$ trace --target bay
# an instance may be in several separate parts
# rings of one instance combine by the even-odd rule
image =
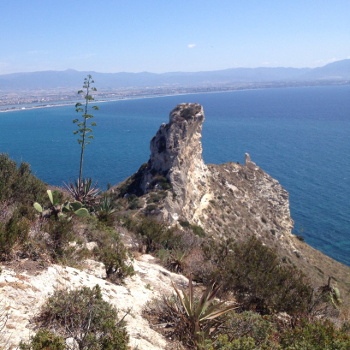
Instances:
[[[162,122],[167,124],[169,112],[180,102],[196,102],[203,105],[206,118],[202,135],[204,162],[218,164],[229,161],[244,163],[244,153],[249,153],[254,162],[282,184],[290,194],[291,215],[296,224],[293,233],[303,235],[307,243],[350,267],[350,180],[350,86],[296,88],[252,90],[204,94],[193,94],[99,103],[100,111],[93,113],[98,125],[93,132],[95,139],[87,146],[84,161],[84,176],[93,177],[105,188],[108,182],[113,185],[122,181],[136,171],[150,157],[149,144]],[[34,173],[45,182],[61,187],[63,181],[78,178],[80,150],[73,132],[76,126],[71,122],[77,115],[73,106],[56,107],[0,113],[0,152],[8,153],[13,160],[29,162]]]

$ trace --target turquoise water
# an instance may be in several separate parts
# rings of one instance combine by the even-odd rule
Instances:
[[[94,131],[95,139],[86,147],[83,175],[98,179],[101,185],[116,184],[132,174],[150,157],[149,144],[161,123],[168,122],[169,111],[181,102],[197,102],[203,105],[206,117],[203,127],[203,155],[205,162],[218,164],[229,161],[244,162],[244,153],[248,151],[253,161],[282,184],[290,194],[291,215],[295,222],[294,233],[298,234],[301,227],[307,243],[336,259],[350,266],[350,97],[350,86],[334,86],[330,87],[317,87],[239,91],[222,93],[198,94],[100,103],[100,111],[94,113],[97,126]],[[6,152],[17,161],[23,160],[31,164],[34,173],[44,181],[56,185],[61,185],[63,181],[77,177],[79,168],[79,147],[73,132],[75,126],[71,121],[77,117],[73,106],[0,113],[0,152]]]

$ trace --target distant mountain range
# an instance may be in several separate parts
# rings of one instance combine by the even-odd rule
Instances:
[[[159,74],[146,72],[136,73],[101,73],[90,71],[78,71],[71,69],[63,71],[46,71],[26,73],[17,73],[4,75],[0,75],[0,91],[7,91],[53,89],[61,88],[68,89],[75,89],[80,86],[84,78],[87,74],[91,74],[96,82],[96,86],[101,90],[110,90],[124,88],[135,88],[143,89],[147,87],[153,88],[158,87],[189,87],[227,85],[241,83],[298,82],[306,82],[324,80],[332,81],[337,80],[341,81],[350,80],[350,58],[345,60],[337,61],[318,68],[285,68],[281,67],[273,68],[236,68],[214,71],[190,72],[176,72]]]

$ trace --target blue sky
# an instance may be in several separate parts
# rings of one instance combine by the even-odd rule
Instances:
[[[156,72],[215,70],[238,67],[311,67],[322,66],[330,62],[350,57],[350,0],[238,0],[101,0],[97,1],[83,0],[0,0],[0,49],[0,74],[47,70],[61,70],[70,69],[104,72]]]

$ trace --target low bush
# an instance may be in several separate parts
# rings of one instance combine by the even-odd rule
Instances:
[[[166,177],[156,173],[153,177],[151,184],[151,187],[154,188],[155,188],[156,185],[160,185],[163,190],[168,190],[172,188],[172,186],[169,181]]]
[[[229,240],[225,242],[217,243],[211,239],[203,248],[206,258],[210,260],[214,265],[214,269],[211,275],[211,279],[223,285],[223,292],[233,292],[244,310],[255,310],[260,313],[265,314],[275,313],[284,311],[288,313],[301,312],[306,311],[308,301],[312,293],[312,289],[307,278],[301,271],[294,267],[281,265],[280,260],[275,252],[271,249],[265,246],[257,238],[253,237],[240,245]]]
[[[296,235],[296,238],[302,242],[305,242],[305,240],[303,236],[301,235]]]
[[[127,343],[129,338],[125,328],[125,323],[117,318],[117,310],[113,308],[110,304],[102,299],[100,287],[97,285],[92,289],[85,287],[74,290],[63,290],[55,291],[42,308],[40,314],[36,320],[41,327],[45,327],[49,330],[54,330],[64,338],[72,338],[77,342],[79,350],[109,350],[113,349],[124,350],[128,349]]]
[[[106,225],[112,227],[114,226],[115,218],[116,216],[114,212],[110,212],[105,210],[99,210],[96,214],[99,220],[100,221]]]
[[[44,330],[39,330],[36,335],[31,337],[31,340],[29,344],[22,342],[20,342],[19,347],[20,350],[43,350],[47,349],[52,350],[62,350],[66,349],[65,343],[63,338],[61,336],[57,336],[50,332],[46,329],[42,329]]]
[[[192,226],[191,224],[191,228],[194,234],[199,237],[203,237],[202,238],[206,236],[206,235],[203,229],[199,226],[193,224]]]
[[[137,199],[136,197],[134,200],[130,202],[129,208],[130,210],[134,210],[139,208],[141,207],[139,201],[138,197]]]
[[[179,220],[179,224],[183,227],[186,228],[190,228],[196,236],[204,238],[206,235],[204,231],[200,226],[193,224],[191,224],[187,221],[183,221]]]
[[[145,211],[147,212],[145,213],[150,213],[158,208],[157,207],[155,204],[148,204],[146,207]]]
[[[30,221],[26,218],[21,216],[20,212],[17,208],[13,213],[12,216],[6,224],[0,224],[0,254],[8,256],[11,252],[12,249],[16,242],[23,243],[27,240],[30,228]]]
[[[281,349],[296,350],[343,350],[350,349],[350,336],[348,334],[336,329],[333,323],[328,320],[322,321],[317,321],[313,323],[310,323],[304,320],[298,326],[283,333],[280,341]]]
[[[5,200],[9,202],[16,202],[24,204],[35,201],[43,202],[46,198],[46,188],[42,181],[32,174],[30,168],[29,164],[22,162],[18,168],[15,161],[10,159],[8,155],[1,153],[0,156],[0,202]]]
[[[252,344],[256,346],[251,349],[256,349],[262,347],[266,349],[273,349],[273,345],[274,341],[273,336],[276,334],[277,330],[270,316],[262,316],[256,313],[249,311],[240,313],[232,312],[227,314],[224,327],[225,328],[224,337],[220,338],[218,349],[244,349]]]
[[[99,229],[94,233],[93,240],[98,244],[98,248],[95,248],[94,253],[98,260],[102,262],[105,265],[107,277],[114,282],[122,282],[125,277],[129,276],[134,274],[134,270],[131,262],[132,258],[131,254],[124,245],[121,240],[120,236],[117,232],[110,228],[99,225]]]
[[[146,247],[146,252],[149,253],[157,251],[163,248],[170,250],[179,247],[181,241],[181,237],[175,233],[177,228],[168,229],[165,223],[159,223],[157,220],[144,217],[139,224],[132,224],[130,221],[128,228],[132,230],[139,235],[143,243]]]
[[[56,220],[54,216],[51,216],[46,226],[47,231],[49,234],[50,238],[47,244],[48,249],[53,259],[57,262],[62,260],[68,252],[70,251],[66,249],[69,242],[73,241],[75,237],[75,234],[73,230],[73,222],[65,220],[64,218]]]
[[[164,191],[159,191],[151,193],[147,201],[147,204],[156,203],[165,198],[166,196],[166,192]]]
[[[187,221],[183,221],[179,220],[180,225],[185,228],[190,228],[190,223]]]

